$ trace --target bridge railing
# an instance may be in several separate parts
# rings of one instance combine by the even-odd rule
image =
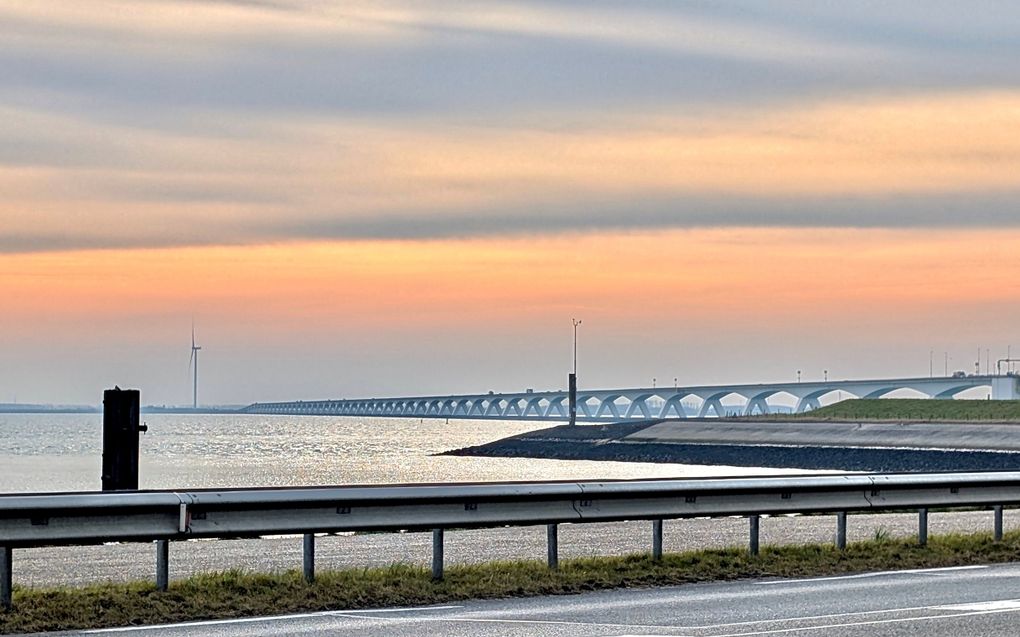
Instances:
[[[982,473],[840,475],[723,479],[401,485],[128,492],[0,495],[0,605],[11,607],[13,550],[28,547],[78,545],[111,542],[156,542],[157,587],[165,590],[168,580],[170,542],[199,538],[233,538],[302,533],[305,544],[304,574],[310,582],[314,577],[314,534],[353,531],[433,530],[433,577],[443,577],[443,534],[445,529],[538,525],[548,525],[550,567],[557,565],[556,524],[632,520],[653,520],[653,556],[662,557],[662,520],[693,517],[748,516],[750,550],[757,553],[759,516],[768,514],[837,513],[837,545],[846,546],[846,514],[852,512],[918,509],[920,542],[927,538],[927,508],[994,507],[996,535],[1001,538],[1003,505],[1020,504],[1020,472]]]

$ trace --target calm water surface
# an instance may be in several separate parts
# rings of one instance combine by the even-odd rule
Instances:
[[[150,430],[141,436],[140,489],[217,487],[568,479],[641,478],[792,473],[788,470],[639,463],[450,457],[433,454],[550,426],[548,422],[432,420],[336,417],[235,415],[142,415]],[[0,414],[0,492],[100,490],[102,414]]]

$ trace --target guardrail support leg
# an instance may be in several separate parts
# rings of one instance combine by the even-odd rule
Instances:
[[[755,556],[759,554],[759,541],[760,519],[760,515],[751,515],[749,518],[749,550],[750,554]]]
[[[0,546],[0,610],[10,610],[12,606],[13,572],[13,552],[11,547],[5,546]]]
[[[547,545],[548,565],[550,569],[554,570],[558,569],[558,524],[547,524]]]
[[[1003,505],[997,505],[993,507],[994,518],[993,523],[993,537],[996,542],[1001,541],[1003,537]]]
[[[305,581],[310,584],[315,581],[315,535],[310,533],[303,534],[303,573]]]
[[[444,528],[433,529],[433,543],[432,566],[432,580],[439,581],[443,579],[444,563]]]
[[[928,538],[928,508],[921,508],[918,512],[918,544],[921,546],[926,546]]]
[[[663,555],[663,520],[659,519],[652,522],[652,558],[657,561],[661,560]]]
[[[837,512],[837,523],[836,538],[835,542],[836,546],[839,550],[843,550],[846,548],[847,538],[847,512]]]
[[[168,589],[169,577],[169,540],[156,540],[156,586],[158,591],[165,591]]]

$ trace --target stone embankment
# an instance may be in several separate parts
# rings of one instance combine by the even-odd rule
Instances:
[[[446,455],[536,458],[665,463],[876,472],[979,471],[1020,469],[1020,424],[941,423],[789,422],[771,421],[675,420],[601,425],[559,426],[519,435],[490,443],[451,451]]]

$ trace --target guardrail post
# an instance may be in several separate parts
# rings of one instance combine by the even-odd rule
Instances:
[[[835,543],[837,548],[842,551],[846,548],[847,538],[847,513],[845,512],[837,512],[837,526]]]
[[[305,581],[310,584],[315,581],[315,535],[311,533],[307,533],[303,535],[303,573]]]
[[[760,519],[760,515],[755,514],[749,517],[749,550],[750,554],[755,556],[759,554],[759,541]]]
[[[1001,541],[1003,537],[1003,505],[995,505],[993,508],[994,517],[993,522],[993,537],[996,542]]]
[[[921,508],[918,512],[918,544],[921,546],[926,546],[928,538],[928,508]]]
[[[10,610],[12,606],[13,574],[13,552],[11,547],[5,546],[0,546],[0,610]]]
[[[165,591],[168,589],[169,577],[169,540],[156,540],[156,586],[158,591]]]
[[[554,570],[558,569],[558,525],[554,523],[547,525],[547,547],[548,565],[550,569]]]
[[[444,563],[444,529],[438,528],[433,530],[433,544],[432,567],[432,580],[438,581],[443,579]]]
[[[660,519],[652,521],[652,558],[657,561],[662,559],[663,553],[663,520]]]

